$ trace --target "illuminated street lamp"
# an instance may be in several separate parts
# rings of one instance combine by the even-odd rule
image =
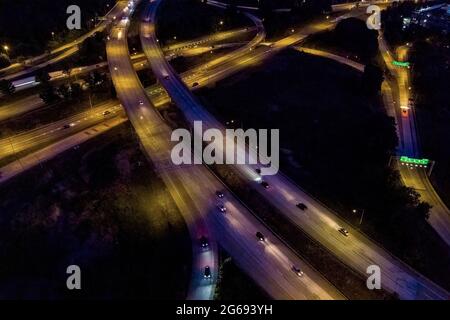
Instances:
[[[9,49],[10,49],[8,45],[4,45],[3,48],[6,53],[8,53]]]
[[[365,209],[357,210],[359,209],[354,209],[351,211],[355,214],[359,211],[361,212],[361,216],[359,222],[360,226],[362,223],[363,218],[365,211]]]

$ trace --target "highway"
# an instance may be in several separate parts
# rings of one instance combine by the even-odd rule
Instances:
[[[364,72],[365,65],[362,64],[354,61],[350,59],[337,55],[331,53],[326,51],[300,46],[295,46],[295,49],[301,52],[330,59],[340,63],[351,67],[357,70],[357,71]]]
[[[36,149],[67,137],[110,119],[119,116],[125,116],[124,112],[118,101],[113,100],[100,104],[93,108],[70,116],[64,119],[56,121],[46,125],[41,126],[35,129],[24,132],[5,138],[0,138],[0,160],[9,156],[20,154],[25,151]]]
[[[400,287],[403,282],[401,278],[398,279],[398,280],[399,285]],[[258,59],[254,59],[256,60],[251,60],[254,61],[258,61]],[[285,42],[287,42],[286,40]],[[244,66],[245,68],[245,65]]]
[[[4,183],[18,175],[38,165],[44,166],[47,161],[62,153],[63,152],[73,148],[86,141],[100,135],[122,123],[127,121],[127,117],[114,117],[100,123],[77,133],[69,136],[38,150],[16,160],[0,168],[0,184]]]
[[[401,95],[397,94],[398,99],[394,100],[393,94],[390,86],[387,80],[383,82],[382,90],[384,102],[389,116],[397,119],[397,133],[401,145],[399,149],[399,156],[406,155],[410,157],[419,157],[418,147],[416,145],[416,134],[414,116],[414,110],[409,109],[409,117],[402,117],[400,108],[396,108],[396,106],[408,105],[410,93],[408,83],[409,72],[406,68],[396,69],[392,64],[392,59],[384,43],[382,46],[386,63],[388,64],[389,69],[396,79],[400,79],[398,85]],[[450,245],[450,212],[437,193],[431,183],[427,173],[429,169],[397,162],[397,166],[400,172],[402,180],[405,185],[414,189],[420,194],[421,200],[431,204],[432,208],[429,222],[445,241]],[[297,47],[297,49],[306,53],[312,54],[331,59],[354,68],[359,71],[364,72],[364,65],[358,63],[348,59],[323,51],[301,47]],[[401,49],[399,60],[403,61],[405,47]]]
[[[22,63],[18,63],[4,69],[0,70],[0,74],[5,73],[10,73],[0,78],[1,79],[14,80],[25,76],[40,69],[58,62],[78,52],[78,46],[84,42],[88,38],[92,36],[96,33],[105,30],[111,22],[122,17],[124,10],[128,10],[126,1],[118,1],[112,9],[105,15],[105,19],[98,24],[95,28],[73,41],[54,49],[49,52],[27,60]]]
[[[165,55],[169,60],[175,57],[184,56],[188,57],[202,54],[211,51],[230,46],[229,44],[219,44],[223,41],[238,37],[255,31],[257,27],[249,27],[247,28],[240,28],[217,33],[192,40],[184,41],[173,44],[164,48]],[[16,117],[46,106],[37,93],[13,102],[2,105],[0,105],[0,122]],[[60,81],[71,77],[75,77],[83,75],[93,71],[107,67],[107,62],[102,62],[97,64],[88,66],[77,67],[70,70],[69,74],[61,72],[55,72],[51,74],[50,82]],[[140,70],[147,67],[147,59],[143,53],[136,53],[131,56],[135,69]],[[38,85],[33,78],[29,77],[25,79],[25,85],[21,86],[20,90]]]
[[[410,97],[412,97],[412,88],[410,85],[410,73],[409,68],[397,66],[393,65],[394,55],[389,48],[381,34],[379,37],[379,47],[384,61],[394,80],[386,82],[383,91],[389,98],[385,99],[386,103],[391,115],[395,115],[400,143],[398,150],[398,156],[406,156],[414,158],[421,158],[420,150],[417,135],[414,104]],[[427,174],[428,169],[416,166],[407,165],[398,161],[397,164],[402,180],[405,185],[414,189],[420,194],[422,200],[428,202],[432,207],[428,221],[445,242],[450,246],[450,211],[440,197],[432,185]],[[398,47],[395,57],[399,61],[406,61],[409,46]]]
[[[223,203],[228,210],[224,215],[217,209],[218,201],[215,191],[225,188],[205,166],[177,166],[172,163],[170,156],[172,145],[170,138],[172,131],[161,118],[148,98],[130,62],[126,36],[128,25],[121,23],[111,31],[111,38],[107,46],[108,58],[113,79],[118,95],[139,138],[144,151],[154,165],[184,217],[189,228],[193,242],[194,258],[191,288],[188,298],[211,299],[218,270],[216,250],[201,251],[196,240],[206,233],[214,249],[216,240],[234,257],[236,263],[245,271],[272,297],[278,299],[340,299],[345,298],[305,262],[293,254],[285,245],[281,243],[244,208],[241,203],[224,189]],[[303,277],[297,276],[291,269],[291,263],[302,267],[305,273]],[[212,280],[203,278],[203,268],[208,264],[213,272]],[[266,241],[260,242],[255,235],[256,231],[263,232],[267,237]]]
[[[382,287],[388,291],[397,293],[401,299],[445,299],[449,298],[449,293],[421,275],[393,256],[370,239],[345,222],[335,213],[308,194],[282,174],[264,177],[271,187],[267,190],[260,186],[261,177],[255,172],[258,166],[236,165],[232,167],[243,177],[263,196],[294,224],[298,226],[350,267],[364,275],[368,266],[375,264],[380,266],[382,274]],[[144,51],[148,58],[153,70],[173,101],[181,110],[190,123],[201,120],[205,129],[210,128],[216,128],[224,132],[225,127],[214,118],[196,99],[166,61],[157,41],[153,24],[143,21],[141,28],[141,40]],[[257,61],[272,54],[285,47],[294,44],[313,32],[327,28],[333,25],[339,19],[312,24],[288,37],[274,43],[272,47],[257,51],[248,51],[246,55],[236,54],[235,66],[245,64],[249,61]],[[145,20],[155,21],[156,10],[153,6]],[[304,213],[295,206],[299,202],[303,202],[308,206],[308,210]],[[347,238],[338,231],[340,227],[344,227],[351,233]]]

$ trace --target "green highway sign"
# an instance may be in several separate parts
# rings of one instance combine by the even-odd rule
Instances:
[[[420,159],[410,158],[406,156],[401,156],[400,158],[400,162],[403,162],[409,164],[425,165],[425,166],[429,164],[430,162],[430,160],[428,159]]]
[[[409,62],[405,62],[395,61],[395,59],[392,63],[394,64],[392,65],[404,67],[409,67],[410,63]]]

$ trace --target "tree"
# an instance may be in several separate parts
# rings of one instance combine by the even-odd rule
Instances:
[[[56,94],[54,89],[53,86],[49,85],[50,84],[45,84],[43,87],[42,91],[40,92],[39,96],[46,104],[50,104],[54,103],[59,100],[59,96]]]
[[[76,83],[72,83],[74,84],[71,84],[71,96],[73,100],[77,101],[81,101],[83,92],[81,87],[80,84]]]
[[[361,83],[363,92],[369,96],[373,96],[379,93],[381,89],[381,85],[383,81],[383,70],[379,67],[372,64],[367,64],[364,69],[364,73],[363,74]]]
[[[66,85],[67,84],[63,84],[59,86],[56,91],[58,96],[62,98],[64,101],[68,101],[71,100],[72,95],[71,94],[71,90],[70,86]]]
[[[336,26],[333,34],[336,44],[337,44],[353,54],[357,55],[358,58],[364,62],[368,62],[369,61],[378,54],[378,39],[377,41],[378,34],[376,30],[369,30],[367,27],[365,22],[356,18],[349,18],[340,21]]]
[[[51,78],[47,70],[45,69],[40,69],[35,75],[35,81],[43,84],[47,84],[50,80]]]
[[[15,92],[15,88],[11,81],[4,79],[2,80],[0,80],[0,92],[1,92],[6,95],[10,95],[14,93]]]
[[[105,75],[97,71],[94,71],[90,73],[88,78],[87,81],[92,89],[100,86],[104,83],[106,79]]]
[[[81,63],[86,64],[93,64],[103,60],[103,57],[106,57],[106,49],[104,41],[105,33],[97,32],[92,36],[86,39],[80,46],[78,54],[79,54]]]
[[[0,53],[0,68],[3,68],[7,67],[11,64],[10,60],[8,56],[2,53],[1,55]]]
[[[65,101],[79,101],[81,100],[82,92],[81,86],[77,83],[73,83],[71,84],[63,84],[58,87],[56,91],[56,94]]]
[[[416,210],[416,212],[421,220],[422,219],[428,220],[430,216],[430,211],[432,207],[429,203],[425,202],[421,202],[417,205]]]

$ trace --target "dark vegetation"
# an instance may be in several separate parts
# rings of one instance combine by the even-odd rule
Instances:
[[[293,51],[286,51],[260,67],[222,82],[213,89],[204,89],[199,92],[200,99],[225,122],[231,119],[247,128],[280,128],[282,155],[281,169],[287,173],[308,190],[338,212],[349,221],[355,224],[359,222],[360,215],[352,212],[354,208],[366,210],[361,228],[401,258],[436,281],[448,287],[449,275],[445,272],[450,266],[450,255],[447,248],[427,223],[428,206],[420,201],[416,192],[403,186],[396,171],[388,167],[389,159],[395,152],[397,141],[393,119],[386,116],[377,96],[368,96],[362,89],[366,77],[348,68],[322,58],[316,58]]]
[[[139,150],[137,141],[131,137],[131,126],[126,124],[86,143],[76,150],[71,150],[0,187],[0,297],[4,299],[113,299],[117,298],[170,299],[184,299],[190,273],[190,246],[189,235],[183,220],[161,181],[149,167],[145,158]],[[74,263],[81,267],[82,291],[70,291],[66,289],[66,267]]]
[[[157,27],[157,31],[158,37],[163,44],[169,44],[178,41],[196,38],[202,36],[212,33],[252,24],[250,20],[241,14],[231,15],[224,10],[205,4],[198,0],[177,0],[175,1],[163,1],[159,9]],[[219,23],[223,20],[223,24]]]
[[[10,65],[11,63],[10,59],[7,54],[3,53],[0,53],[0,69],[3,68],[4,68]]]
[[[99,0],[95,1],[89,0],[41,0],[37,1],[21,0],[3,0],[0,4],[0,43],[7,43],[11,46],[10,51],[11,57],[16,58],[22,56],[36,55],[42,53],[50,47],[56,46],[76,37],[92,27],[96,18],[103,15],[115,4],[115,0]],[[66,21],[69,15],[65,12],[69,5],[77,5],[81,7],[82,30],[69,31],[66,26]],[[90,21],[94,18],[94,22]]]
[[[3,80],[0,80],[0,93],[1,93],[5,95],[11,95],[15,92],[15,88],[11,81],[5,79],[1,79]]]
[[[376,30],[371,30],[367,28],[365,21],[355,18],[349,18],[340,21],[333,30],[321,32],[313,35],[306,40],[304,46],[323,49],[332,51],[339,55],[346,56],[351,59],[366,64],[372,62],[378,53],[378,42],[377,38],[378,34]]]
[[[265,292],[259,287],[258,287],[250,277],[242,272],[236,265],[231,257],[222,252],[220,256],[221,262],[219,277],[214,298],[215,300],[224,301],[248,300],[257,301],[269,300],[269,298]]]
[[[437,42],[419,41],[414,43],[409,59],[412,66],[411,71],[416,113],[419,127],[419,132],[421,140],[421,148],[424,157],[432,159],[436,161],[431,178],[440,195],[449,207],[450,205],[450,150],[449,146],[450,136],[450,91],[447,89],[450,82],[450,58],[449,41],[443,42],[441,41]]]
[[[393,46],[402,45],[407,42],[422,38],[428,37],[431,34],[429,30],[420,26],[413,24],[406,26],[404,24],[404,18],[410,18],[413,11],[425,5],[422,2],[416,3],[412,1],[406,1],[404,2],[394,2],[387,9],[382,11],[382,21],[383,35],[388,43]],[[430,6],[437,3],[427,2],[425,6]]]
[[[264,18],[264,25],[266,29],[267,35],[269,38],[282,35],[286,29],[306,22],[320,15],[331,11],[331,0],[316,0],[312,1],[294,0],[287,0],[283,1],[273,0],[261,0],[259,6],[260,9],[258,13],[260,16]],[[291,12],[277,12],[273,10],[280,8],[285,9],[291,9]]]

